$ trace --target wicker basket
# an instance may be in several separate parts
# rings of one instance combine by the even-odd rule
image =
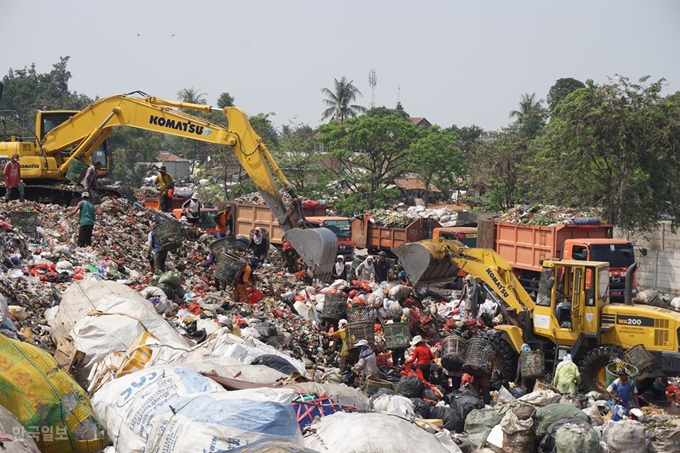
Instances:
[[[365,383],[363,384],[362,389],[369,397],[373,395],[381,389],[389,389],[393,391],[395,390],[395,386],[391,382],[384,380],[378,380],[366,379]]]
[[[79,183],[82,179],[89,166],[87,162],[76,158],[71,161],[70,165],[66,174],[66,178],[72,181],[72,182]]]
[[[333,294],[326,294],[322,314],[322,319],[332,321],[336,321],[345,318],[347,309],[347,298],[341,293],[337,293]]]
[[[375,342],[375,336],[373,324],[372,322],[361,322],[357,323],[349,323],[347,327],[347,341],[349,346],[351,347],[359,341],[362,340],[366,340],[372,346]]]
[[[534,387],[534,391],[543,390],[550,390],[556,393],[560,393],[558,389],[551,384],[542,380],[538,379],[535,383]]]
[[[358,308],[347,310],[347,319],[349,323],[368,322],[372,323],[374,320],[375,314],[374,310],[370,307],[362,307]]]
[[[238,272],[248,263],[242,256],[228,253],[224,253],[218,260],[215,276],[218,280],[225,282],[230,285],[233,285]]]
[[[639,371],[637,367],[631,364],[621,361],[617,361],[611,362],[606,366],[606,379],[605,383],[607,387],[616,379],[618,378],[618,372],[621,368],[625,367],[628,371],[628,376],[631,381],[635,381],[639,375]]]
[[[236,237],[232,236],[228,236],[217,240],[213,242],[209,246],[215,257],[218,261],[225,256],[237,250]]]
[[[37,233],[38,217],[38,213],[35,211],[18,211],[10,213],[10,221],[12,226],[22,231],[23,233],[33,235]]]
[[[462,371],[473,376],[487,376],[491,374],[493,362],[495,355],[495,349],[492,343],[485,338],[475,337],[468,341],[465,359],[465,361],[462,366]]]
[[[172,220],[157,224],[153,229],[159,248],[164,251],[173,251],[180,247],[183,239],[182,231],[180,223]]]
[[[543,354],[539,351],[526,351],[521,353],[520,358],[521,373],[523,378],[530,378],[528,379],[543,377],[545,373],[544,359]]]
[[[389,349],[404,348],[408,346],[411,337],[408,323],[398,322],[400,323],[395,323],[385,324],[383,327],[385,342],[385,348]]]
[[[656,364],[656,358],[646,349],[644,345],[640,344],[630,348],[623,353],[621,359],[626,363],[633,364],[639,371],[639,376],[645,375],[651,371]]]
[[[444,368],[450,371],[460,371],[465,360],[467,348],[467,342],[460,336],[453,334],[446,337],[442,342],[442,354],[441,363]]]

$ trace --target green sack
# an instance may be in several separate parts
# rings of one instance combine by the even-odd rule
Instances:
[[[536,412],[536,418],[538,422],[536,428],[536,434],[540,439],[545,435],[549,426],[553,423],[564,418],[576,418],[590,423],[591,421],[589,416],[572,405],[555,403],[543,407],[539,407]]]
[[[555,435],[555,448],[556,453],[569,453],[573,452],[586,453],[600,453],[599,437],[596,431],[592,427],[570,423],[566,423],[559,427]]]
[[[465,425],[464,429],[467,434],[475,434],[490,430],[500,423],[501,419],[500,415],[494,409],[474,409],[469,413],[465,419]]]

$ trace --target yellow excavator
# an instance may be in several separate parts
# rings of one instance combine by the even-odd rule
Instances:
[[[66,184],[74,168],[100,160],[104,165],[100,175],[106,174],[108,162],[104,147],[105,141],[115,127],[126,126],[227,146],[236,156],[286,233],[286,238],[300,255],[315,277],[322,280],[329,279],[337,250],[337,237],[327,228],[296,228],[299,222],[306,224],[300,200],[265,145],[250,124],[245,113],[236,107],[214,109],[210,106],[165,100],[139,92],[101,98],[81,111],[38,111],[36,118],[36,137],[31,139],[11,137],[0,143],[0,161],[6,161],[16,152],[19,156],[22,179],[25,183],[27,195],[31,189],[38,189],[43,193],[58,194],[65,198],[74,197],[76,186]],[[228,126],[223,126],[191,115],[178,109],[207,112],[219,110],[224,113]],[[289,206],[285,204],[281,192],[286,192],[292,200]],[[281,190],[275,180],[275,175],[281,183]]]
[[[452,280],[461,269],[480,281],[487,294],[498,303],[508,324],[497,326],[486,334],[496,347],[496,366],[510,378],[515,378],[519,351],[524,342],[543,353],[548,371],[568,351],[581,370],[583,390],[602,390],[606,381],[606,366],[627,349],[643,344],[650,356],[644,366],[644,378],[639,384],[641,393],[651,385],[655,377],[680,375],[680,314],[671,310],[632,303],[632,289],[627,287],[625,304],[609,304],[609,264],[605,262],[594,262],[571,260],[545,260],[535,303],[517,279],[509,263],[491,249],[468,248],[458,241],[439,238],[415,243],[405,243],[393,250],[404,267],[410,281],[416,286],[429,285]],[[634,272],[635,264],[627,271]]]

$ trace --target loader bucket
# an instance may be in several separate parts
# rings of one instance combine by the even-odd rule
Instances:
[[[285,239],[288,240],[312,272],[314,278],[322,281],[326,281],[330,280],[338,249],[337,237],[330,229],[324,228],[312,228],[308,229],[294,228],[285,233]]]
[[[446,246],[447,240],[426,240],[415,243],[404,243],[392,250],[398,258],[405,271],[412,285],[417,286],[425,286],[431,284],[445,282],[449,282],[459,273],[459,267],[453,262],[450,249]]]

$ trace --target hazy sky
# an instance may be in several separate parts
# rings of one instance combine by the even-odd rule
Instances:
[[[566,77],[603,82],[617,73],[636,80],[646,74],[669,81],[666,93],[680,90],[680,0],[609,1],[601,0],[466,1],[338,0],[222,1],[188,0],[142,1],[0,0],[0,74],[35,63],[38,73],[48,72],[61,56],[70,56],[71,89],[94,98],[138,90],[175,100],[179,89],[193,87],[206,94],[207,102],[214,105],[221,92],[229,92],[248,114],[275,112],[273,120],[278,126],[293,121],[318,126],[323,108],[321,88],[334,86],[333,78],[348,77],[364,93],[357,103],[368,106],[372,98],[367,76],[372,68],[376,70],[375,104],[394,108],[399,98],[410,116],[422,116],[441,126],[477,124],[488,130],[509,124],[508,112],[516,108],[522,92],[535,93],[544,100],[555,79]]]

